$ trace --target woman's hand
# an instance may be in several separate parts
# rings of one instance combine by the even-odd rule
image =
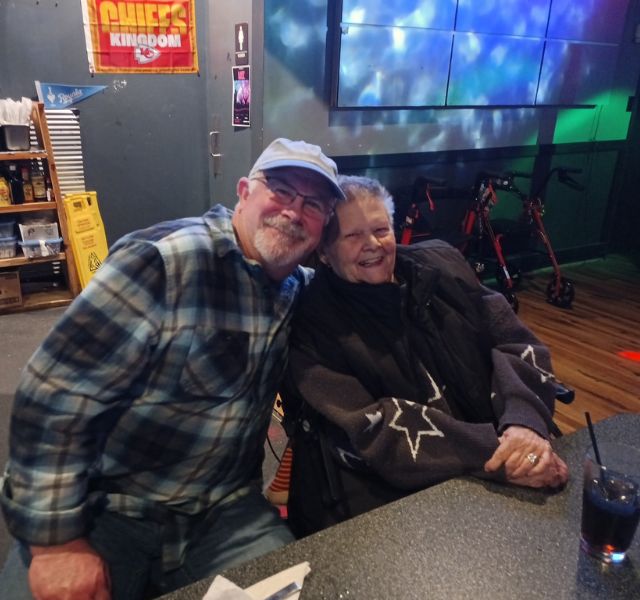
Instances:
[[[485,464],[485,471],[494,472],[504,466],[507,480],[514,484],[532,487],[558,487],[566,483],[568,476],[568,470],[566,464],[553,451],[549,442],[530,429],[519,426],[509,426],[499,439],[500,444],[490,459]]]
[[[108,568],[102,559],[86,540],[80,538],[67,543],[49,547],[31,546],[32,559],[29,571],[29,582],[33,596],[37,600],[111,600]]]

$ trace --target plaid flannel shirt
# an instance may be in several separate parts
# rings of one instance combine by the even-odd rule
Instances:
[[[275,395],[286,360],[290,316],[295,298],[309,277],[309,271],[300,267],[279,285],[269,280],[260,265],[244,258],[236,243],[229,210],[217,205],[201,218],[184,219],[160,224],[125,236],[115,246],[86,289],[71,305],[27,365],[17,390],[11,421],[10,454],[0,499],[9,529],[16,538],[33,545],[60,544],[83,535],[93,504],[97,501],[125,515],[169,520],[164,548],[165,568],[177,567],[194,522],[201,521],[207,509],[228,501],[260,481],[263,447]]]

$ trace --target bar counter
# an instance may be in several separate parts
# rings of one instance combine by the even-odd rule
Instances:
[[[300,599],[372,600],[409,599],[537,599],[640,598],[640,531],[636,536],[624,562],[614,566],[605,565],[583,553],[579,547],[582,493],[582,457],[590,442],[587,429],[583,429],[553,442],[554,449],[569,465],[570,481],[562,491],[554,493],[466,478],[455,479],[419,492],[289,545],[281,549],[228,570],[223,575],[243,588],[299,562],[310,561],[311,571],[304,583]],[[640,414],[623,414],[596,423],[595,428],[598,440],[614,440],[640,447]],[[162,597],[167,600],[200,600],[213,579],[203,580]]]

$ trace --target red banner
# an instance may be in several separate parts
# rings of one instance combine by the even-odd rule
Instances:
[[[102,0],[83,0],[82,6],[90,68],[91,73],[198,73],[198,66],[194,0],[132,0],[124,1]]]

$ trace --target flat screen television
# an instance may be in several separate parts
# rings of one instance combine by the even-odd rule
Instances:
[[[617,61],[629,0],[337,0],[333,6],[329,34],[332,41],[331,105],[333,109],[468,107],[592,106],[606,102]]]

